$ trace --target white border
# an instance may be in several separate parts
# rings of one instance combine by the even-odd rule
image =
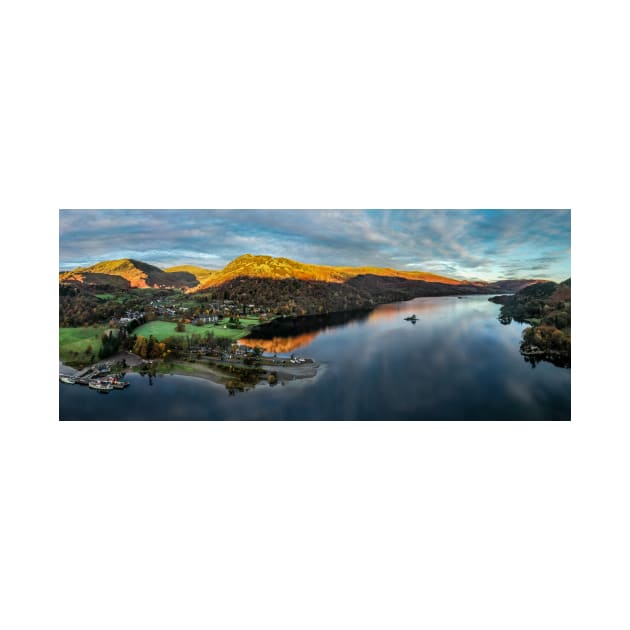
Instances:
[[[5,410],[0,444],[3,518],[0,625],[9,628],[275,628],[432,628],[535,629],[628,627],[627,588],[627,426],[621,394],[625,390],[623,309],[625,268],[614,252],[625,252],[626,231],[615,226],[613,212],[626,207],[619,184],[626,177],[627,99],[622,92],[628,39],[614,2],[590,9],[567,1],[512,5],[501,3],[326,2],[310,5],[273,1],[265,3],[111,3],[104,7],[73,2],[15,4],[3,11],[3,186],[9,197],[4,209],[5,333]],[[574,413],[572,423],[371,423],[181,423],[58,423],[57,383],[46,379],[57,359],[56,304],[58,208],[233,207],[572,208],[576,335],[573,366]]]

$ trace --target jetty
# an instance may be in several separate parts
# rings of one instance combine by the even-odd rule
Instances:
[[[125,375],[118,373],[111,373],[111,363],[105,363],[90,366],[71,376],[60,374],[60,380],[67,384],[74,384],[85,385],[92,389],[101,392],[108,392],[114,389],[123,389],[129,386],[129,382],[122,380]]]

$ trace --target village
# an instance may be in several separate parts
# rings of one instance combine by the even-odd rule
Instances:
[[[264,306],[255,304],[241,304],[228,299],[199,302],[179,293],[154,295],[143,304],[121,305],[103,333],[97,359],[95,355],[76,372],[71,373],[73,361],[68,362],[60,374],[62,383],[86,385],[102,394],[127,387],[130,383],[124,380],[127,370],[152,377],[162,374],[177,374],[205,378],[225,385],[229,392],[244,391],[264,381],[271,386],[291,380],[316,376],[319,365],[312,359],[285,353],[270,353],[255,345],[255,340],[239,342],[241,338],[247,336],[254,326],[268,322],[275,318]]]
[[[230,300],[213,301],[204,303],[181,299],[181,295],[176,295],[151,299],[144,307],[139,307],[134,310],[126,310],[123,316],[110,319],[110,326],[119,328],[125,327],[135,321],[139,324],[157,319],[177,322],[181,320],[186,324],[197,325],[214,324],[223,319],[228,319],[232,317],[243,317],[256,318],[262,323],[270,319],[267,308],[254,304],[240,304]]]

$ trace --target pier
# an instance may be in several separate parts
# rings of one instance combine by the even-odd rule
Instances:
[[[112,389],[123,389],[129,385],[129,382],[117,379],[122,378],[122,374],[115,374],[111,373],[111,363],[99,364],[87,367],[73,375],[68,375],[60,374],[60,378],[65,376],[73,379],[74,384],[92,386],[95,390],[94,383],[95,381],[99,382],[103,381],[112,385]]]

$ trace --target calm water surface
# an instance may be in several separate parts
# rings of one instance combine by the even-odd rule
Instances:
[[[60,417],[65,420],[246,420],[261,419],[284,420],[568,420],[570,416],[570,370],[542,362],[534,368],[518,353],[523,325],[515,323],[505,326],[496,321],[500,306],[488,301],[488,296],[470,296],[460,299],[455,297],[423,298],[383,306],[344,323],[322,320],[290,331],[269,329],[269,339],[259,341],[268,351],[310,357],[322,364],[317,377],[270,387],[266,382],[249,391],[230,396],[224,386],[196,378],[166,375],[151,378],[128,373],[129,388],[104,395],[85,387],[60,383]],[[420,319],[414,324],[403,320],[413,312]]]

